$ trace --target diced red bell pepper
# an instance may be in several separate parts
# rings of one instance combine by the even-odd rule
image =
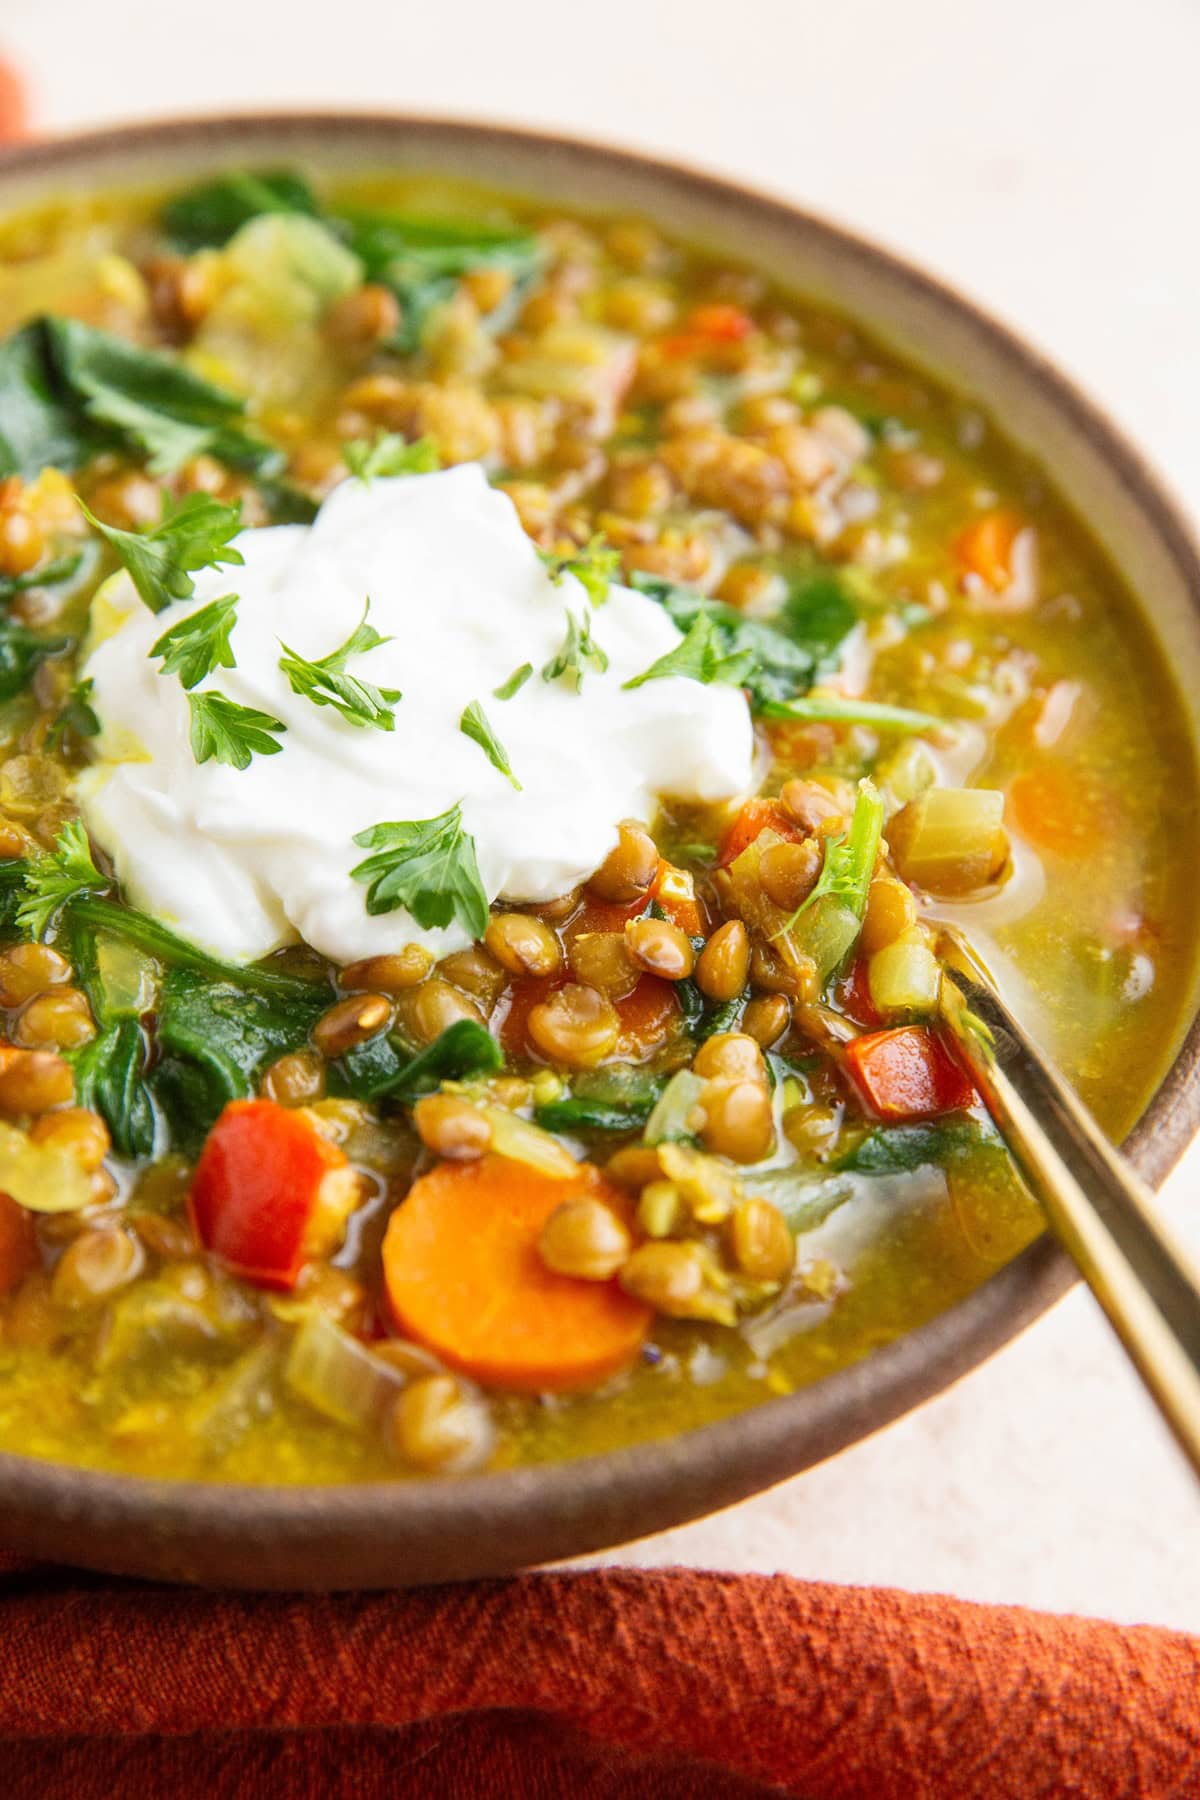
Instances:
[[[720,846],[718,864],[722,867],[729,866],[755,840],[762,831],[769,828],[787,840],[797,842],[805,837],[805,832],[789,815],[778,800],[755,797],[746,801],[727,830]]]
[[[883,1023],[882,1017],[871,998],[869,985],[867,957],[860,955],[853,964],[849,973],[841,984],[838,996],[840,1008],[852,1021],[872,1031],[877,1030]]]
[[[846,1068],[867,1107],[882,1119],[915,1119],[933,1117],[970,1106],[976,1096],[972,1084],[933,1032],[923,1026],[908,1026],[863,1035],[846,1046]]]
[[[356,1197],[356,1180],[344,1153],[320,1134],[304,1115],[264,1099],[228,1103],[209,1134],[194,1175],[190,1198],[192,1222],[199,1241],[231,1271],[262,1286],[286,1290],[293,1288],[305,1262],[329,1248]]]

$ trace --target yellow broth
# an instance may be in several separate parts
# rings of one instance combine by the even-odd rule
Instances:
[[[179,261],[160,229],[163,195],[71,200],[0,223],[0,336],[48,312],[187,357],[197,372],[244,392],[254,430],[286,452],[293,484],[317,501],[343,473],[340,445],[380,429],[435,440],[445,463],[482,457],[543,549],[570,551],[601,531],[624,564],[755,610],[813,571],[845,578],[861,615],[854,644],[871,699],[968,722],[976,737],[968,785],[1000,789],[1047,765],[1081,800],[1077,821],[1035,843],[1006,809],[1012,856],[1007,878],[963,897],[922,896],[923,918],[953,917],[971,933],[1105,1129],[1118,1138],[1134,1123],[1177,1048],[1194,992],[1194,930],[1187,877],[1197,855],[1195,759],[1180,702],[1133,603],[1040,467],[1013,451],[977,408],[903,366],[855,325],[633,221],[581,217],[426,179],[374,176],[323,194],[325,205],[480,219],[535,232],[545,260],[504,313],[486,263],[447,284],[414,346],[399,353],[306,323],[267,340],[204,342],[204,287],[221,261],[218,247]],[[111,1184],[88,1213],[41,1217],[34,1266],[0,1304],[0,1448],[140,1474],[283,1483],[412,1475],[381,1430],[338,1425],[296,1395],[283,1375],[290,1341],[306,1306],[378,1332],[381,1234],[415,1172],[427,1166],[407,1108],[341,1114],[326,1102],[347,1149],[372,1186],[342,1248],[294,1295],[270,1295],[233,1276],[193,1243],[186,1217],[191,1147],[150,1169],[110,1157]],[[848,1196],[800,1239],[790,1288],[728,1326],[659,1317],[639,1361],[590,1393],[489,1396],[497,1437],[489,1466],[557,1460],[675,1434],[822,1378],[955,1304],[1035,1237],[1040,1219],[1000,1150],[986,1142],[946,1168],[844,1178]],[[47,735],[71,687],[71,659],[56,657],[0,709],[0,825],[7,857],[49,849],[71,811],[70,778],[87,756],[86,738]],[[863,726],[770,726],[769,797],[790,777],[898,780],[907,741]],[[784,432],[831,406],[866,433],[835,493],[799,482],[777,501],[761,489]],[[35,628],[79,632],[95,584],[115,566],[56,495],[47,537],[83,553],[73,581],[11,599],[11,613]],[[1009,515],[1037,545],[1037,601],[1026,606],[965,579],[959,540],[974,520]],[[67,1303],[58,1267],[75,1237],[133,1223],[140,1271],[111,1295]],[[605,422],[569,349],[573,330],[616,334],[638,354],[638,374]],[[76,485],[109,523],[134,525],[145,482],[137,457],[115,451],[88,461]],[[808,1068],[803,1105],[829,1118],[843,1153],[873,1126],[829,1067]],[[686,844],[718,841],[730,817],[665,813],[655,828],[664,854],[686,865]],[[249,524],[272,517],[252,485],[216,471],[222,495],[243,497]],[[691,1054],[673,1027],[645,1060],[667,1075]],[[795,1167],[798,1153],[781,1132],[759,1175]],[[707,428],[724,437],[708,476],[695,475]],[[581,1137],[598,1162],[636,1134]],[[511,1069],[526,1079],[545,1061],[509,1044]],[[701,895],[713,895],[712,857],[692,862]],[[837,1182],[837,1156],[812,1161],[813,1179]],[[793,1063],[810,1049],[799,1029],[782,1046]],[[719,332],[697,350],[696,307]],[[21,1004],[7,1010],[10,1039],[21,1045]],[[754,468],[736,463],[737,444],[753,446]]]

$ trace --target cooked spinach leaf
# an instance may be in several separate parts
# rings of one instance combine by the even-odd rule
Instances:
[[[984,1144],[998,1145],[999,1139],[992,1127],[968,1116],[951,1117],[934,1124],[905,1124],[877,1127],[838,1160],[837,1169],[855,1173],[877,1175],[909,1172],[930,1165],[941,1165],[972,1152]]]
[[[0,477],[19,475],[32,480],[46,466],[71,469],[82,463],[90,453],[94,434],[71,395],[60,392],[46,352],[45,336],[40,322],[25,325],[0,342]]]
[[[385,1096],[408,1101],[435,1090],[444,1081],[494,1073],[503,1067],[503,1053],[499,1044],[484,1027],[470,1020],[461,1020],[448,1027],[430,1046],[413,1056],[399,1039],[383,1034],[343,1057],[330,1071],[330,1091],[372,1101]]]
[[[35,670],[42,661],[68,649],[72,641],[69,637],[48,635],[33,631],[10,619],[0,618],[0,701],[11,699],[26,688]]]
[[[146,1080],[147,1046],[144,1032],[136,1019],[123,1018],[105,1028],[90,1042],[67,1057],[74,1069],[77,1104],[101,1113],[109,1130],[117,1154],[135,1159],[153,1156],[158,1138],[158,1115],[152,1094]]]
[[[191,969],[173,968],[164,979],[159,1001],[157,1040],[163,1058],[151,1077],[152,1088],[168,1115],[176,1141],[185,1144],[204,1134],[228,1101],[253,1097],[266,1067],[277,1058],[305,1046],[314,1023],[329,1003],[329,991],[318,986],[283,997],[250,992],[239,983],[216,981]]]
[[[286,169],[254,172],[236,171],[185,190],[170,201],[162,213],[162,225],[178,249],[189,253],[203,248],[223,246],[248,220],[266,213],[300,213],[317,218],[320,210],[311,188],[303,177]]]

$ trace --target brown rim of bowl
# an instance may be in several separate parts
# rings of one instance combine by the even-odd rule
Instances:
[[[1071,1262],[1043,1237],[949,1311],[818,1383],[682,1435],[582,1459],[447,1481],[412,1480],[292,1488],[150,1480],[0,1453],[0,1522],[7,1547],[120,1573],[263,1588],[379,1586],[497,1574],[631,1540],[736,1502],[845,1448],[961,1378],[1046,1310],[1077,1278]],[[318,110],[228,114],[97,129],[0,151],[0,183],[7,175],[85,165],[99,154],[192,145],[200,152],[228,145],[231,156],[361,141],[538,148],[580,165],[604,164],[652,176],[660,192],[698,195],[818,238],[966,319],[980,337],[1026,373],[1102,456],[1151,521],[1200,614],[1200,546],[1179,506],[1121,431],[1038,351],[948,285],[903,258],[790,203],[709,173],[596,141],[450,118]],[[1141,1175],[1158,1184],[1200,1126],[1200,1018],[1193,1019],[1174,1061],[1124,1146]]]

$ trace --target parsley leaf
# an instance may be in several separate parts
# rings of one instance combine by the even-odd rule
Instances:
[[[462,733],[480,745],[491,764],[508,779],[515,790],[522,791],[522,784],[513,773],[507,752],[496,736],[479,702],[474,701],[464,710],[459,722],[459,728]]]
[[[126,531],[103,523],[80,500],[80,505],[90,523],[109,542],[130,575],[141,599],[156,614],[173,601],[190,598],[194,591],[193,571],[225,565],[241,565],[245,558],[228,541],[241,530],[241,502],[227,506],[204,494],[191,494],[173,508],[165,499],[161,522],[143,532]]]
[[[838,695],[810,695],[787,701],[769,701],[759,708],[759,716],[771,720],[860,724],[883,730],[906,732],[922,732],[946,724],[932,715],[918,711],[863,699],[853,699]]]
[[[872,781],[865,779],[860,782],[854,811],[849,829],[839,837],[827,840],[822,868],[816,884],[788,921],[788,928],[824,896],[831,896],[861,921],[865,912],[868,892],[878,853],[883,821],[883,802]]]
[[[435,441],[427,436],[408,442],[401,435],[381,432],[374,440],[358,439],[343,445],[343,459],[351,474],[367,485],[375,477],[384,478],[435,472],[441,468],[441,460]]]
[[[110,879],[102,874],[93,860],[86,831],[78,819],[67,822],[58,834],[54,850],[29,863],[25,879],[26,893],[17,910],[16,923],[36,941],[40,941],[64,905],[80,896],[102,893],[112,885]]]
[[[642,673],[622,683],[625,690],[635,689],[652,680],[671,677],[689,678],[706,686],[716,683],[741,686],[756,668],[756,660],[752,651],[744,650],[725,655],[721,638],[710,618],[703,614],[696,614],[680,643],[661,657]]]
[[[350,871],[354,879],[369,884],[365,910],[372,916],[405,907],[419,924],[427,929],[445,927],[457,920],[477,941],[487,929],[488,901],[478,869],[474,840],[462,827],[461,802],[441,814],[429,819],[404,822],[382,822],[354,836],[354,844],[376,852]]]
[[[586,664],[590,664],[601,674],[608,668],[608,657],[591,636],[591,617],[585,610],[582,625],[567,608],[567,630],[562,647],[542,668],[541,677],[546,683],[564,676],[574,692],[580,692]]]
[[[526,662],[513,671],[512,675],[502,684],[493,690],[494,696],[501,700],[512,699],[531,677],[533,673],[533,664]]]
[[[340,647],[315,662],[304,658],[281,642],[284,653],[278,663],[294,693],[320,706],[332,706],[352,725],[394,731],[393,705],[403,697],[400,690],[379,687],[346,673],[345,666],[350,657],[363,654],[393,640],[380,634],[366,622],[370,603],[368,598],[360,623]]]
[[[553,582],[558,586],[566,574],[571,574],[581,583],[592,606],[599,606],[606,600],[612,579],[620,567],[619,551],[607,544],[602,534],[597,533],[579,550],[563,555],[542,551],[538,552]]]
[[[151,657],[162,657],[162,674],[177,673],[182,686],[189,691],[219,667],[230,669],[237,665],[230,644],[230,634],[236,619],[237,595],[231,594],[215,600],[181,620],[156,640],[149,653]]]
[[[216,690],[189,694],[188,699],[191,716],[191,746],[197,765],[213,759],[239,770],[246,770],[255,754],[277,754],[283,747],[272,734],[283,732],[286,728],[283,722],[262,711],[235,703]]]
[[[94,690],[94,679],[88,676],[72,686],[47,735],[47,744],[52,747],[61,743],[64,735],[68,730],[80,738],[88,738],[98,735],[101,728],[99,719],[91,703]]]

